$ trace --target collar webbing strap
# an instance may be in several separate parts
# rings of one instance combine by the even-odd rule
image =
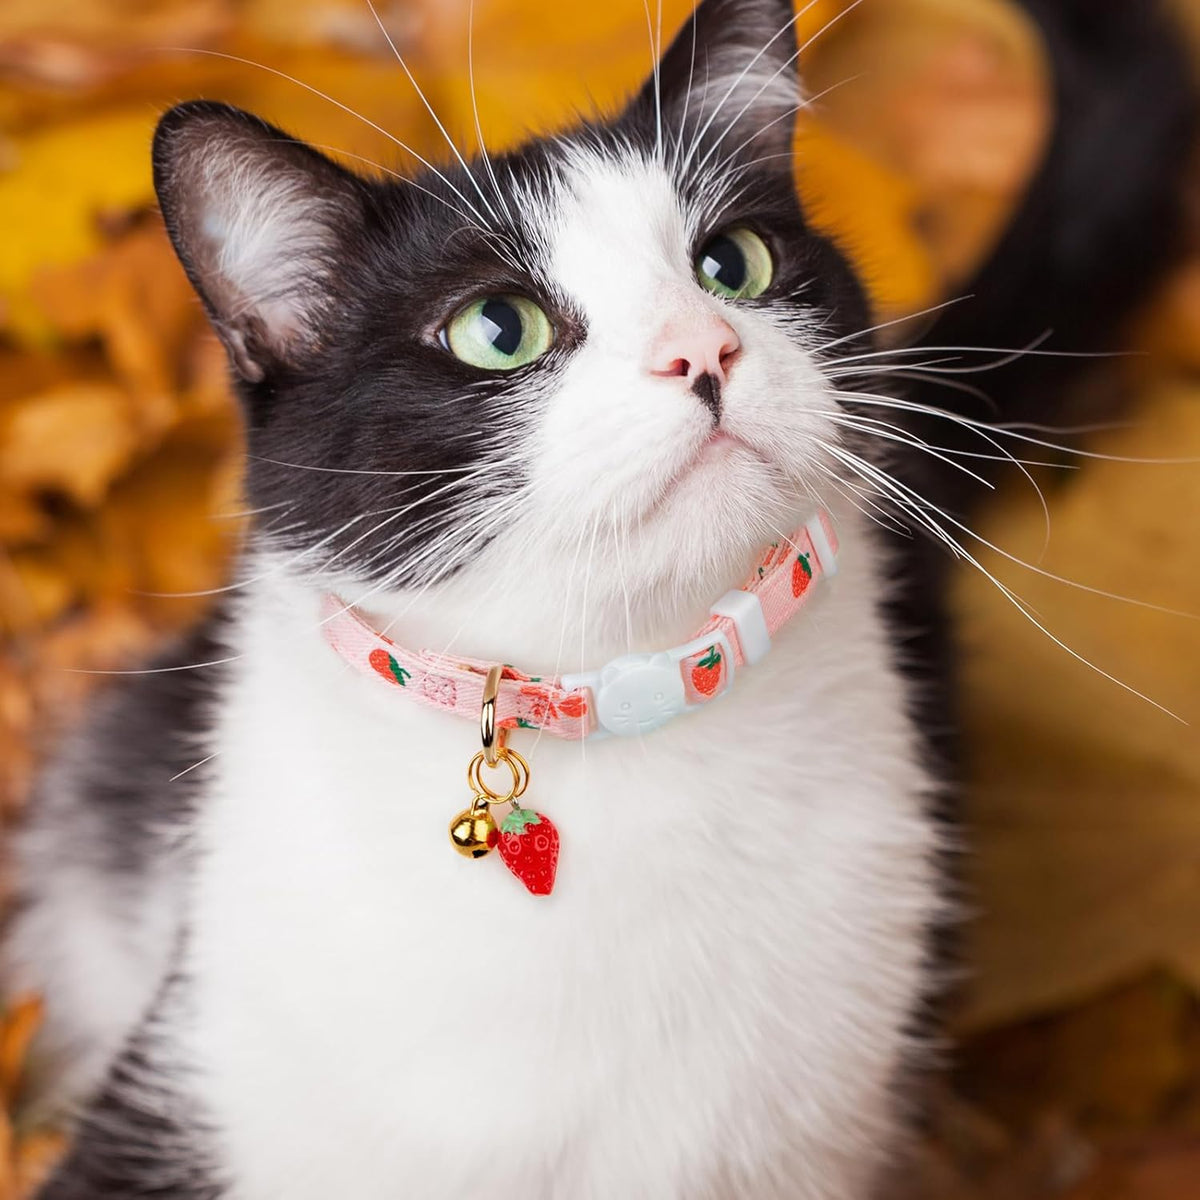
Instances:
[[[738,668],[759,661],[769,650],[772,636],[802,608],[819,577],[835,573],[838,543],[829,515],[822,510],[789,538],[769,546],[743,587],[727,593],[712,606],[710,619],[688,643],[668,650],[622,656],[596,671],[558,677],[529,676],[506,664],[497,699],[497,722],[501,728],[537,728],[564,739],[649,733],[680,713],[705,706],[729,689]],[[323,603],[323,626],[327,640],[343,659],[414,700],[479,721],[484,679],[492,663],[424,651],[408,651],[370,626],[338,597],[329,595]]]

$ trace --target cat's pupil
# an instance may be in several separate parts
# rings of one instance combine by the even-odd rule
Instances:
[[[701,268],[704,274],[732,292],[740,291],[746,285],[748,270],[745,255],[736,243],[728,237],[719,234],[704,247]]]
[[[480,317],[483,327],[484,338],[494,349],[508,356],[516,354],[521,345],[523,336],[523,324],[520,314],[511,304],[499,299],[487,300],[480,310]]]

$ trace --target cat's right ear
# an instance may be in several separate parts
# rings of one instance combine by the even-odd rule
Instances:
[[[189,102],[172,109],[159,121],[153,148],[154,181],[165,224],[176,251],[238,373],[249,382],[259,382],[281,367],[301,364],[319,345],[323,321],[336,310],[337,283],[346,237],[363,223],[367,188],[363,181],[304,143],[237,108],[210,102]]]
[[[770,169],[790,175],[793,131],[801,97],[797,68],[798,49],[795,27],[798,17],[793,0],[700,0],[628,110],[646,128],[662,127],[682,141],[685,161],[707,162],[712,154],[743,156]]]

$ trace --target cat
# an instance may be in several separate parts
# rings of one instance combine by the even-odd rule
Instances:
[[[878,471],[933,487],[916,450],[871,435],[879,411],[838,394],[831,366],[854,363],[856,389],[871,386],[872,318],[845,254],[805,220],[790,173],[798,46],[787,0],[704,0],[625,109],[505,154],[425,170],[410,182],[363,177],[247,113],[213,102],[184,103],[163,117],[153,147],[156,186],[168,233],[227,351],[247,421],[247,493],[261,518],[224,604],[158,664],[111,690],[44,773],[20,851],[26,885],[7,950],[11,978],[44,991],[51,1007],[41,1049],[49,1105],[82,1105],[72,1149],[41,1194],[44,1200],[491,1197],[857,1200],[885,1191],[909,1137],[928,1048],[923,1015],[939,986],[935,931],[951,916],[948,750],[934,738],[945,710],[939,590],[915,546],[887,530],[918,512]],[[458,855],[446,835],[456,810],[482,812],[462,774],[483,744],[474,708],[452,690],[468,676],[482,716],[483,668],[502,662],[507,746],[528,761],[527,810],[556,825],[562,848],[551,895],[531,895],[487,847],[502,834],[488,826]],[[990,260],[996,290],[947,319],[962,346],[1017,344],[1003,271],[1033,290],[1058,226],[1044,219]],[[1061,287],[1117,283],[1112,320],[1166,259],[1168,222],[1146,223],[1135,259],[1082,254]],[[1122,46],[1131,61],[1177,67],[1169,39],[1144,9]],[[1088,226],[1140,218],[1168,195],[1165,165]],[[1096,180],[1052,152],[1014,229],[1066,178],[1085,192]],[[1145,117],[1144,145],[1183,141],[1182,106],[1167,98]],[[755,569],[781,589],[789,620],[767,621]],[[471,656],[425,676],[420,650]],[[709,607],[722,597],[738,619],[712,631]],[[1031,394],[998,378],[1001,405]],[[556,737],[603,723],[607,738]]]

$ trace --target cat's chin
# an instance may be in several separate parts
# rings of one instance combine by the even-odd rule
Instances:
[[[621,556],[612,569],[623,576],[633,599],[635,625],[670,616],[661,609],[664,594],[683,612],[707,605],[718,594],[740,583],[765,546],[791,533],[812,511],[802,487],[760,451],[733,434],[721,434],[706,440],[652,495],[633,519],[616,524]],[[654,611],[640,615],[641,599]]]
[[[779,534],[773,524],[787,519],[795,503],[795,491],[788,486],[783,470],[758,448],[734,433],[721,429],[709,436],[666,481],[635,520],[637,529],[648,536],[663,530],[672,535],[688,536],[698,524],[707,529],[719,524],[716,534],[722,541],[732,533],[735,541],[747,540],[754,542]]]

